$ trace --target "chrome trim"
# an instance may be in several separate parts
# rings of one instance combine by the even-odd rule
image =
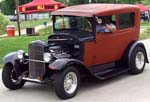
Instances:
[[[25,60],[35,62],[39,62],[46,63],[48,62],[37,60],[29,59],[25,59]]]
[[[69,39],[67,39],[50,39],[47,41],[65,41]]]
[[[34,82],[40,83],[44,83],[43,82],[37,79],[33,79],[22,77],[23,80]]]
[[[64,89],[66,93],[71,94],[75,92],[77,88],[78,84],[77,76],[76,73],[72,72],[71,72],[67,73],[67,74],[64,79]]]
[[[138,52],[136,55],[135,62],[137,69],[141,70],[141,68],[142,70],[145,64],[145,58],[143,52]]]
[[[46,71],[45,68],[45,61],[43,59],[44,50],[44,46],[35,44],[30,44],[29,47],[29,60],[30,58],[29,63],[29,75],[30,75],[34,78],[32,79],[36,79],[36,77],[41,77],[41,79],[44,75]],[[36,58],[32,56],[32,53],[37,53],[38,54],[39,52],[40,56],[40,57],[37,57],[37,60]],[[36,52],[34,48],[34,52],[30,50],[33,50],[34,46],[36,48]],[[37,66],[37,64],[40,64],[40,66]],[[32,67],[33,63],[35,63],[34,66],[33,65]],[[41,56],[43,58],[40,58]],[[35,55],[37,56],[36,54]]]

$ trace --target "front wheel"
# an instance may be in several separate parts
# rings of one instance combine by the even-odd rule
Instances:
[[[80,77],[79,73],[77,69],[73,67],[69,67],[65,69],[66,70],[60,71],[55,73],[55,77],[54,81],[55,91],[57,96],[62,99],[66,99],[71,98],[75,96],[78,90],[80,83]]]
[[[143,72],[145,66],[146,60],[146,54],[143,48],[139,47],[136,47],[134,51],[132,52],[131,57],[129,64],[130,64],[130,68],[129,73],[134,74],[138,74]]]
[[[22,77],[17,77],[16,73],[14,69],[13,65],[9,64],[6,64],[3,69],[2,74],[2,80],[4,84],[8,89],[15,90],[23,87],[25,83],[25,81],[20,78]]]

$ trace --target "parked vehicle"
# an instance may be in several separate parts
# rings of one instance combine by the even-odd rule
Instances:
[[[13,15],[9,15],[7,16],[9,20],[13,22],[16,21],[17,21],[17,16]]]
[[[131,74],[139,74],[143,72],[145,65],[148,61],[147,55],[145,47],[143,43],[139,41],[140,19],[140,12],[139,8],[133,5],[123,4],[87,4],[81,5],[67,7],[56,11],[52,12],[53,26],[54,30],[54,34],[48,37],[48,42],[40,41],[41,40],[34,41],[29,44],[29,49],[27,53],[22,50],[17,51],[9,54],[4,57],[3,62],[4,66],[2,74],[2,78],[4,85],[8,88],[12,90],[22,88],[26,81],[33,82],[46,84],[53,83],[55,88],[56,95],[60,98],[65,99],[71,98],[75,96],[79,88],[80,84],[80,78],[88,76],[93,76],[101,80],[109,78],[125,72],[129,72]],[[112,21],[116,27],[115,32],[96,32],[96,28],[97,24],[101,24],[104,16],[109,16]]]

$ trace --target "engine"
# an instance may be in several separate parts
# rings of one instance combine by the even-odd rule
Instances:
[[[69,35],[64,35],[58,34],[60,35],[55,34],[57,35],[53,35],[49,36],[48,40],[49,50],[53,57],[55,57],[57,59],[67,58],[71,58],[78,59],[80,51],[80,47],[78,39],[73,37]]]
[[[54,47],[50,47],[49,49],[53,57],[55,57],[57,59],[67,58],[71,58],[72,57],[71,54],[68,53],[71,52],[66,50],[60,46],[52,46]]]

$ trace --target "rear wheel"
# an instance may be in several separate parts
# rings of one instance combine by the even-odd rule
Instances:
[[[56,72],[55,77],[54,83],[56,95],[60,98],[62,99],[66,99],[71,98],[75,96],[78,90],[80,83],[80,77],[79,73],[77,69],[73,67],[69,67],[64,70],[59,72]]]
[[[2,80],[5,86],[10,89],[13,90],[18,89],[23,87],[25,83],[25,81],[20,78],[22,77],[17,77],[16,73],[14,69],[13,65],[9,64],[6,64],[3,69],[2,74]]]
[[[145,66],[146,60],[146,54],[143,48],[139,47],[136,47],[138,48],[134,48],[136,49],[132,52],[131,57],[129,64],[130,64],[130,68],[129,72],[132,74],[138,74],[143,72]]]

